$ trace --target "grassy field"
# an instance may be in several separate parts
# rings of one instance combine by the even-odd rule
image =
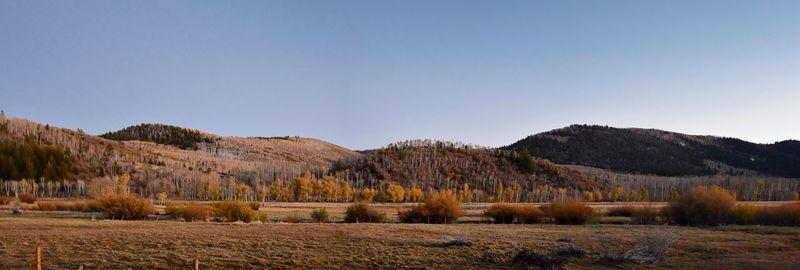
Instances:
[[[666,263],[659,266],[625,265],[626,268],[671,269],[794,269],[800,262],[800,228],[780,227],[732,226],[710,228],[659,226],[603,225],[568,226],[543,224],[533,225],[457,224],[453,225],[409,224],[296,224],[276,223],[254,224],[190,223],[170,221],[91,221],[90,214],[63,212],[28,212],[21,216],[12,216],[6,213],[0,214],[0,269],[32,269],[36,245],[43,247],[43,269],[115,269],[191,269],[195,258],[200,260],[201,269],[295,269],[299,268],[332,269],[375,269],[384,268],[429,269],[512,269],[507,262],[486,259],[488,255],[509,253],[520,247],[548,253],[571,244],[586,250],[590,255],[583,258],[569,258],[566,265],[571,269],[618,268],[599,259],[603,254],[631,249],[646,231],[667,230],[681,237],[670,253]],[[266,210],[285,209],[291,215],[318,206],[293,205],[283,207],[272,205]],[[474,244],[461,247],[435,247],[451,239],[465,239]],[[331,210],[340,211],[332,205]]]

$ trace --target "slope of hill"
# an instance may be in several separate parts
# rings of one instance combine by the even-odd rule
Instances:
[[[575,125],[568,127],[530,136],[502,149],[528,152],[532,155],[548,159],[560,164],[571,164],[595,167],[630,173],[659,175],[666,176],[726,174],[737,175],[750,170],[767,175],[790,177],[800,177],[800,143],[796,141],[786,141],[773,144],[756,144],[737,139],[708,136],[696,136],[651,129],[626,129],[601,126]]]
[[[326,173],[336,159],[358,158],[362,154],[316,139],[294,137],[274,138],[252,138],[224,137],[183,128],[159,125],[143,125],[113,134],[118,140],[130,135],[131,141],[114,141],[72,130],[44,125],[22,119],[0,117],[0,162],[4,172],[2,180],[29,180],[22,183],[3,182],[4,188],[13,188],[27,192],[38,189],[47,184],[48,192],[61,192],[71,196],[100,195],[115,188],[121,174],[129,174],[131,178],[128,184],[133,192],[147,196],[160,192],[167,192],[172,196],[185,198],[208,197],[214,193],[221,197],[231,196],[237,189],[246,184],[253,190],[257,187],[267,185],[275,179],[290,179],[308,172],[320,175]],[[21,168],[23,173],[6,172],[5,166],[11,163],[18,172]],[[147,130],[158,131],[150,135]]]
[[[562,188],[570,192],[600,187],[601,185],[583,177],[575,171],[567,169],[544,160],[536,160],[526,154],[464,145],[454,143],[423,140],[396,143],[382,149],[366,151],[364,157],[336,163],[332,169],[336,176],[351,180],[356,187],[364,186],[375,187],[389,183],[396,183],[407,187],[414,186],[426,188],[461,190],[466,186],[479,193],[477,200],[483,200],[491,196],[498,198],[505,196],[505,201],[545,201],[559,195],[549,189]]]

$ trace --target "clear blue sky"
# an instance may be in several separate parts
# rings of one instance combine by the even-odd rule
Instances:
[[[196,128],[223,135],[256,136],[296,135],[320,138],[354,149],[374,148],[403,139],[426,138],[452,140],[490,146],[502,146],[532,134],[576,123],[599,124],[623,127],[650,127],[695,134],[725,135],[766,143],[800,136],[800,1],[190,1],[0,1],[0,108],[10,115],[96,134],[143,122],[157,122]]]

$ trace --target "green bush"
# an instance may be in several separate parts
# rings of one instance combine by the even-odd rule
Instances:
[[[249,205],[243,202],[239,201],[228,200],[226,201],[213,202],[212,207],[214,215],[218,217],[222,220],[226,222],[233,222],[240,221],[248,223],[259,219],[260,217]]]
[[[350,223],[357,223],[369,222],[378,223],[382,222],[385,218],[385,214],[381,213],[374,209],[370,207],[367,203],[363,202],[358,202],[348,207],[346,211],[344,221]]]
[[[702,186],[694,188],[674,202],[669,207],[668,213],[672,222],[677,224],[699,226],[705,225],[714,226],[723,224],[729,221],[736,202],[735,198],[731,192],[717,186],[709,187]]]
[[[586,204],[582,202],[573,200],[569,200],[560,202],[550,205],[549,214],[558,224],[565,224],[578,225],[585,224],[593,217],[594,213],[592,209]]]
[[[324,208],[319,208],[321,209],[316,209],[312,211],[310,215],[312,219],[319,223],[323,223],[328,222],[329,216],[328,211]]]
[[[407,223],[455,223],[459,217],[463,215],[460,202],[456,196],[451,192],[441,191],[435,193],[422,204],[418,204],[408,211],[399,210],[398,215],[401,221]]]
[[[103,212],[113,219],[121,219],[126,220],[139,219],[143,219],[147,217],[147,215],[153,214],[155,210],[150,200],[133,196],[119,196],[107,196],[97,200],[99,203]]]

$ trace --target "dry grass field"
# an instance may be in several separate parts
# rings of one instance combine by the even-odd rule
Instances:
[[[620,267],[601,260],[602,255],[632,248],[637,240],[648,231],[667,230],[680,237],[665,263],[658,266],[627,264],[624,268],[671,269],[793,269],[800,264],[800,227],[780,227],[732,226],[709,228],[662,226],[602,225],[569,226],[544,224],[534,225],[455,224],[451,225],[409,224],[296,224],[276,223],[254,224],[190,223],[170,221],[91,221],[90,214],[63,212],[28,212],[21,216],[13,216],[7,213],[0,214],[0,269],[32,269],[36,245],[43,247],[43,269],[129,269],[192,269],[195,258],[200,260],[201,269],[396,269],[514,269],[509,263],[488,259],[489,255],[506,254],[521,248],[549,252],[571,245],[585,249],[589,255],[583,258],[568,258],[568,269],[612,269]],[[320,205],[271,205],[266,211],[281,209],[292,215]],[[440,247],[436,245],[453,239],[466,239],[472,246]],[[337,213],[339,208],[331,204],[330,209]],[[281,212],[272,212],[272,216],[280,216]]]

